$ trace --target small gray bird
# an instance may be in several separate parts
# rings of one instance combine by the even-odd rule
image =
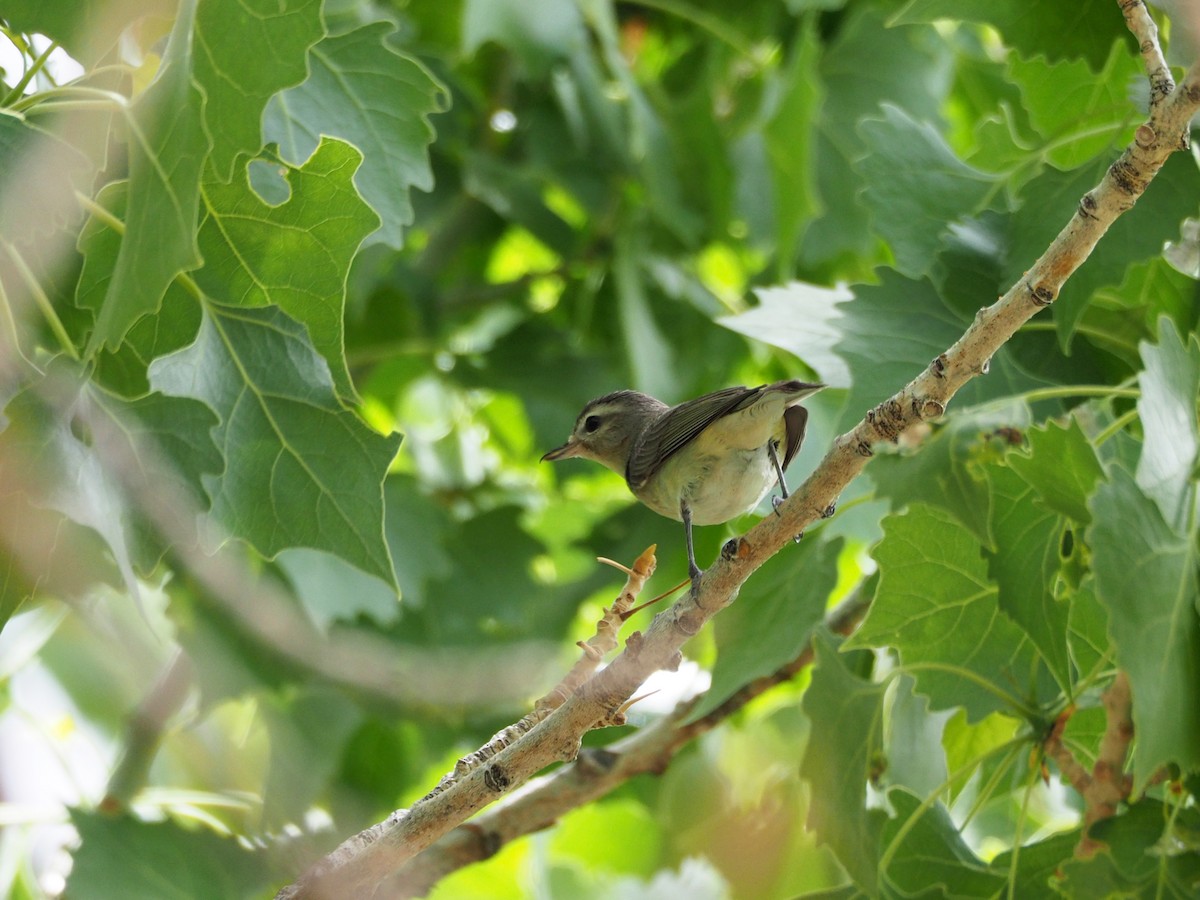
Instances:
[[[799,403],[826,385],[792,380],[751,388],[737,385],[671,407],[645,394],[625,389],[592,400],[581,410],[568,442],[544,455],[542,461],[581,457],[593,460],[624,476],[631,491],[641,502],[659,514],[684,522],[691,588],[696,589],[703,571],[696,565],[691,526],[723,523],[755,508],[777,482],[783,497],[772,500],[776,508],[788,494],[783,472],[801,447],[809,414]],[[783,446],[782,464],[777,450]]]

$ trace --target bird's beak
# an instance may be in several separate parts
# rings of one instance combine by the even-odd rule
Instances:
[[[573,436],[563,445],[548,452],[541,457],[541,461],[555,461],[578,456],[581,445]]]

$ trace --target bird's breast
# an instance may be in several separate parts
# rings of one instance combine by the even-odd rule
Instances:
[[[686,500],[691,508],[694,525],[708,525],[722,523],[753,510],[776,483],[776,475],[765,444],[755,449],[710,448],[697,441],[672,456],[659,471],[637,494],[639,500],[659,514],[677,520],[681,519],[681,502]]]

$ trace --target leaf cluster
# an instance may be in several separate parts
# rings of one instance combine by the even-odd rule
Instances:
[[[380,2],[186,0],[129,5],[12,1],[0,14],[0,223],[0,720],[21,719],[76,785],[69,894],[260,896],[291,880],[319,853],[424,794],[447,769],[557,680],[615,586],[592,557],[627,560],[657,542],[664,588],[685,573],[681,530],[637,506],[611,472],[537,464],[590,397],[628,386],[674,402],[731,384],[801,376],[824,381],[794,474],[811,470],[832,440],[927,366],[1039,256],[1132,136],[1146,109],[1146,75],[1117,4],[850,0]],[[699,895],[1191,896],[1200,881],[1196,775],[1200,764],[1200,590],[1196,554],[1200,351],[1195,229],[1200,189],[1195,157],[1177,153],[1064,289],[956,398],[943,422],[881,449],[832,517],[768,563],[685,655],[707,691],[689,714],[696,721],[814,647],[814,671],[762,698],[679,755],[660,779],[641,778],[563,820],[535,852],[522,842],[446,880],[438,896],[520,896],[530,883],[556,896]],[[1107,733],[1101,697],[1120,669],[1132,685],[1131,791],[1116,815],[1090,828],[1101,852],[1077,860],[1085,804],[1045,747],[1058,722],[1073,759],[1090,769]],[[819,624],[825,609],[854,591],[872,601],[867,619],[843,645]],[[750,519],[696,534],[702,562]],[[1186,44],[1186,24],[1153,10],[1169,51]],[[29,866],[5,876],[14,895],[47,878]],[[630,714],[642,723],[662,713],[648,700]]]

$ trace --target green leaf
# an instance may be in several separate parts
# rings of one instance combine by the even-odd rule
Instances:
[[[381,482],[399,444],[399,436],[383,437],[367,428],[357,417],[340,406],[328,366],[309,341],[304,327],[275,308],[236,310],[208,304],[196,339],[189,347],[153,361],[149,375],[151,384],[164,394],[200,399],[216,412],[220,421],[212,433],[227,462],[225,473],[204,479],[212,501],[212,518],[232,536],[245,540],[269,558],[290,546],[326,550],[394,587],[395,577],[383,534],[383,506]]]
[[[925,439],[917,451],[878,455],[868,471],[879,495],[889,499],[893,510],[920,503],[936,507],[953,516],[983,545],[993,546],[991,495],[985,480],[979,476],[971,461],[982,441],[982,430],[979,423],[965,416],[952,419]]]
[[[1086,537],[1092,550],[1096,592],[1109,617],[1109,627],[1118,665],[1128,673],[1133,694],[1133,715],[1137,741],[1134,754],[1134,791],[1138,793],[1161,766],[1176,761],[1185,771],[1200,767],[1200,718],[1193,714],[1200,706],[1200,616],[1197,609],[1198,598],[1196,534],[1175,532],[1164,519],[1157,504],[1143,493],[1126,470],[1116,466],[1111,473],[1111,480],[1101,485],[1091,502],[1092,522]]]
[[[205,294],[224,304],[243,307],[278,306],[293,319],[305,324],[314,345],[327,362],[340,397],[354,397],[354,389],[344,360],[343,319],[347,273],[362,241],[380,222],[358,195],[352,180],[363,158],[357,149],[337,139],[322,138],[313,155],[299,168],[286,173],[292,196],[284,203],[273,207],[262,202],[243,176],[228,184],[207,181],[203,187],[205,214],[198,237],[207,264],[193,275]]]
[[[435,135],[428,116],[446,109],[446,91],[418,61],[389,47],[385,40],[393,26],[378,21],[345,34],[325,38],[309,51],[310,74],[303,83],[272,98],[264,113],[263,130],[266,141],[278,143],[282,157],[297,165],[310,156],[324,135],[341,138],[360,150],[364,160],[354,179],[358,190],[379,216],[382,224],[367,243],[379,241],[400,248],[403,228],[413,221],[410,188],[433,189],[433,180],[427,150]]]
[[[1091,518],[1087,503],[1097,482],[1103,477],[1103,469],[1090,442],[1084,434],[1077,418],[1072,415],[1065,426],[1052,420],[1026,431],[1027,452],[1015,451],[1007,455],[1006,463],[1037,492],[1038,497],[1047,507],[1081,524],[1088,524]]]
[[[233,838],[224,838],[205,830],[187,830],[172,822],[145,823],[126,815],[118,816],[72,810],[71,819],[81,842],[75,851],[66,890],[71,896],[99,900],[124,900],[131,897],[155,897],[164,900],[221,900],[258,896],[271,882],[265,861]]]
[[[1194,334],[1184,343],[1171,321],[1164,316],[1160,321],[1158,344],[1141,343],[1140,349],[1145,369],[1138,378],[1141,392],[1137,407],[1144,431],[1144,442],[1136,473],[1137,483],[1144,493],[1156,502],[1165,520],[1175,532],[1182,532],[1188,527],[1188,517],[1194,515],[1195,486],[1193,482],[1200,446],[1195,399],[1200,392],[1200,344]]]
[[[1067,858],[1062,867],[1062,889],[1066,896],[1113,896],[1113,891],[1120,891],[1121,896],[1176,898],[1182,900],[1194,897],[1200,878],[1200,852],[1180,841],[1166,824],[1173,818],[1173,810],[1156,799],[1144,798],[1132,805],[1125,814],[1098,822],[1090,830],[1091,836],[1107,845],[1107,849],[1085,860]]]
[[[377,577],[365,573],[331,553],[307,548],[290,548],[278,553],[277,563],[287,575],[296,596],[319,629],[326,632],[334,622],[354,619],[361,615],[368,616],[383,626],[395,621],[399,614],[397,590]]]
[[[201,122],[202,95],[193,77],[193,21],[196,0],[183,0],[155,82],[135,101],[129,120],[129,192],[124,232],[104,300],[93,307],[97,321],[86,351],[90,357],[103,348],[117,348],[137,319],[158,309],[169,284],[180,272],[197,267],[200,260],[195,238],[201,168],[209,147]]]
[[[1100,154],[1108,154],[1128,142],[1135,118],[1140,122],[1140,112],[1130,101],[1130,89],[1136,80],[1145,79],[1140,59],[1132,55],[1123,44],[1114,44],[1099,75],[1083,60],[1063,61],[1052,64],[1042,57],[1027,60],[1012,54],[1008,62],[1010,78],[1020,87],[1023,107],[1032,125],[1046,141],[1045,159],[1059,169],[1071,169]]]
[[[157,311],[138,320],[129,331],[120,347],[113,351],[101,351],[96,358],[96,378],[107,388],[127,397],[145,396],[150,390],[146,372],[152,359],[179,349],[193,340],[200,323],[200,306],[177,282],[171,282]],[[87,219],[77,241],[77,248],[83,256],[83,264],[76,286],[75,302],[78,307],[97,309],[103,305],[121,243],[121,235],[95,215]],[[129,182],[122,180],[108,183],[95,198],[96,203],[118,220],[124,218]]]
[[[263,145],[261,120],[268,100],[276,93],[303,81],[307,72],[306,51],[324,36],[320,0],[238,0],[234,2],[207,0],[198,7],[195,28],[196,47],[195,80],[204,93],[204,127],[212,142],[210,163],[220,181],[228,181],[233,176],[236,157],[242,153],[255,154]],[[266,57],[271,61],[269,65],[257,64]]]
[[[1012,897],[1055,897],[1059,895],[1050,891],[1051,885],[1057,886],[1061,878],[1063,863],[1074,858],[1074,850],[1080,839],[1079,831],[1071,831],[1052,836],[1034,843],[1021,846],[1017,852],[1016,870],[1013,874],[1013,861],[1014,851],[1004,851],[992,860],[991,869],[1011,880],[1013,887]]]
[[[718,618],[716,635],[718,654],[709,690],[689,716],[690,721],[699,718],[718,706],[753,679],[771,674],[798,656],[811,641],[813,628],[821,622],[828,598],[837,581],[837,561],[844,542],[840,539],[825,541],[811,539],[780,553],[767,562],[743,588],[738,601]]]
[[[1069,607],[1055,597],[1054,587],[1061,564],[1060,552],[1064,522],[1057,513],[1047,510],[1038,500],[1035,490],[1007,465],[988,465],[986,470],[991,497],[991,532],[995,539],[995,550],[988,552],[988,573],[999,586],[999,606],[1031,639],[1064,692],[1069,692],[1072,676],[1066,638]]]
[[[882,780],[886,785],[902,787],[922,797],[939,790],[948,778],[945,752],[941,748],[945,726],[954,714],[950,712],[930,713],[928,699],[915,693],[916,682],[908,675],[898,679],[887,711],[886,730],[886,754],[887,768]]]
[[[897,814],[884,824],[882,837],[889,850],[892,841],[900,841],[890,865],[879,877],[898,897],[920,896],[932,889],[941,888],[941,896],[989,898],[995,896],[1004,883],[1004,877],[988,868],[968,847],[946,808],[940,802],[921,811],[919,798],[902,789],[888,791],[888,799]],[[909,829],[901,836],[901,828]]]
[[[1077,671],[1082,675],[1092,673],[1108,656],[1110,645],[1108,638],[1108,616],[1097,598],[1093,581],[1089,579],[1069,599],[1069,610],[1067,640],[1070,653]]]
[[[1128,37],[1122,18],[1114,15],[1110,4],[1104,0],[1081,0],[1077,2],[1045,3],[1032,7],[1023,0],[912,0],[893,17],[890,24],[928,23],[944,19],[958,21],[965,20],[990,24],[1025,57],[1044,55],[1050,59],[1079,58],[1086,59],[1094,71],[1101,71],[1114,40]]]
[[[407,609],[425,606],[429,582],[446,578],[450,574],[451,560],[445,548],[450,539],[452,526],[444,509],[420,492],[414,479],[409,476],[395,475],[388,478],[384,486],[386,513],[385,527],[388,545],[393,558],[402,601]]]
[[[1028,641],[999,608],[996,587],[989,580],[979,543],[943,510],[915,504],[906,513],[887,517],[883,524],[885,537],[872,553],[880,568],[879,589],[864,622],[846,644],[851,647],[895,647],[904,666],[913,666],[919,692],[930,697],[933,710],[963,706],[972,722],[994,711],[1016,712],[1005,697],[1031,684],[1035,659]],[[922,669],[921,664],[933,664],[938,668]]]
[[[857,161],[856,168],[865,183],[864,203],[870,210],[875,229],[889,242],[895,257],[895,268],[913,278],[929,273],[945,232],[951,222],[972,214],[995,188],[997,179],[961,162],[932,125],[917,121],[897,106],[884,104],[882,119],[867,119],[858,127],[867,153]]]
[[[801,776],[808,781],[812,793],[807,823],[822,843],[827,844],[853,879],[864,890],[875,889],[881,836],[886,817],[879,809],[866,809],[864,801],[868,784],[882,759],[882,730],[884,686],[864,679],[847,667],[855,657],[840,654],[831,636],[822,629],[814,635],[815,661],[811,684],[805,692],[802,707],[812,724],[812,738],[808,742],[800,769]]]

